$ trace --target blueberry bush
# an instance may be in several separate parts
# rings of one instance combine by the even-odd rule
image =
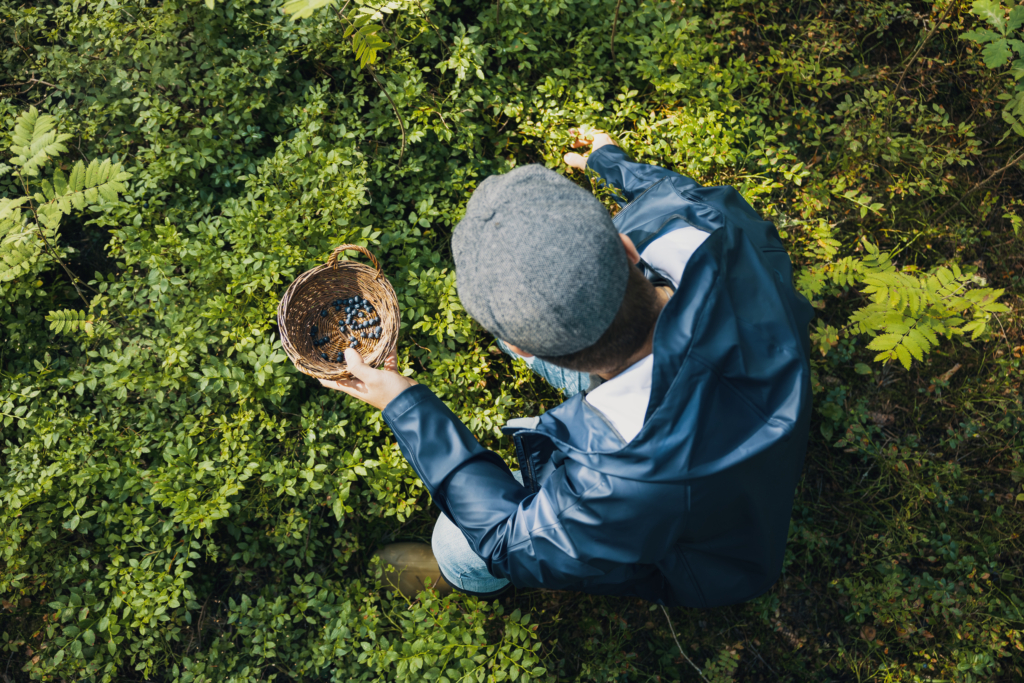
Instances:
[[[1007,0],[387,0],[163,0],[0,1],[0,680],[294,681],[1012,681],[1024,678],[1024,398],[1024,324],[1024,6]],[[794,258],[796,284],[813,302],[815,428],[795,505],[783,579],[749,604],[712,610],[660,609],[636,600],[519,589],[491,602],[426,590],[413,599],[387,591],[371,553],[387,541],[428,540],[436,511],[376,410],[325,389],[290,366],[277,337],[275,308],[288,283],[343,243],[363,244],[379,256],[402,305],[400,367],[436,392],[487,446],[513,460],[499,427],[509,418],[539,414],[562,400],[521,363],[509,360],[459,306],[448,238],[475,186],[486,177],[526,163],[544,163],[592,190],[615,211],[609,191],[561,164],[572,125],[611,130],[630,155],[712,184],[732,184],[779,229]]]

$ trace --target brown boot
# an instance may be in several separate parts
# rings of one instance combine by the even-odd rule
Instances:
[[[429,578],[431,587],[435,588],[442,596],[450,594],[454,589],[442,576],[430,545],[425,543],[409,542],[388,544],[373,554],[381,558],[381,565],[384,569],[384,584],[396,589],[405,597],[413,597],[426,586],[424,579]],[[394,571],[387,571],[388,564],[394,567]]]

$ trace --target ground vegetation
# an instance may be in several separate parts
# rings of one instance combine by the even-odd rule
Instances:
[[[1024,678],[1024,398],[1024,323],[1024,6],[997,0],[467,0],[352,0],[331,4],[269,0],[0,0],[0,676],[1,680],[348,681],[1015,681]],[[276,333],[275,308],[288,283],[343,243],[363,244],[379,255],[402,305],[401,367],[439,394],[485,444],[513,461],[499,428],[509,418],[537,414],[557,404],[559,395],[505,356],[459,306],[448,239],[472,191],[484,177],[532,162],[563,171],[570,127],[582,124],[612,131],[630,155],[712,184],[732,184],[779,229],[793,256],[796,284],[814,303],[814,429],[794,509],[783,577],[771,591],[747,604],[712,610],[658,608],[635,600],[522,589],[491,602],[427,591],[410,600],[385,590],[370,554],[389,540],[428,540],[436,511],[376,410],[323,388],[290,367]],[[581,173],[570,176],[616,210],[609,191]]]

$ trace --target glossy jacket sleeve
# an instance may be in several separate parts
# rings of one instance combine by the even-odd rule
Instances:
[[[410,465],[422,479],[440,509],[462,530],[475,553],[483,559],[492,575],[510,579],[516,586],[541,586],[556,589],[593,581],[624,583],[637,562],[652,562],[666,550],[651,541],[652,535],[637,532],[636,516],[652,515],[657,511],[644,508],[643,500],[658,500],[658,496],[641,496],[632,490],[619,489],[613,492],[599,473],[568,463],[547,479],[538,494],[531,493],[514,479],[505,463],[494,453],[481,446],[456,416],[427,388],[419,384],[403,392],[387,406],[383,414]],[[588,501],[583,492],[607,489],[611,495]],[[610,547],[606,537],[611,532],[621,541]],[[653,539],[667,540],[656,534]]]
[[[424,385],[416,385],[406,390],[388,404],[382,415],[391,428],[406,459],[424,483],[435,503],[466,535],[477,554],[484,558],[483,549],[490,545],[497,527],[515,513],[521,501],[529,495],[528,490],[516,481],[508,467],[500,457],[480,444],[459,419]]]
[[[688,186],[697,186],[696,181],[669,170],[655,165],[635,162],[618,146],[609,144],[601,147],[587,157],[587,169],[596,172],[606,184],[621,190],[627,201],[631,202],[645,190],[663,178],[670,177],[675,179],[677,187],[682,189]]]

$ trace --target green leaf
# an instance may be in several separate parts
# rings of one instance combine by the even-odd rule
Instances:
[[[73,166],[71,175],[68,184],[69,189],[74,192],[79,192],[85,187],[85,168],[83,160],[80,160]]]
[[[1019,4],[1010,11],[1007,26],[1007,33],[1015,32],[1022,27],[1024,27],[1024,4]]]
[[[94,645],[95,641],[95,633],[90,629],[84,633],[82,637],[84,642],[90,647]]]
[[[40,167],[57,154],[68,151],[63,142],[71,138],[68,134],[58,134],[52,130],[56,124],[55,118],[49,115],[40,115],[34,106],[29,111],[22,114],[16,121],[12,134],[11,152],[18,156],[11,158],[11,163],[20,167],[24,175],[34,176],[38,175]]]
[[[327,5],[334,3],[334,0],[290,0],[281,7],[284,14],[292,15],[293,21],[310,17],[318,9]]]
[[[873,372],[870,366],[866,364],[862,363],[857,363],[854,368],[857,374],[866,375],[871,375]]]
[[[1001,38],[1001,34],[996,33],[988,29],[976,29],[962,33],[960,37],[962,39],[968,39],[982,44]]]
[[[917,340],[926,341],[921,335],[914,330],[911,330],[904,339],[901,347],[906,348],[913,357],[919,361],[923,361],[923,347],[919,344]]]
[[[867,348],[878,351],[890,350],[898,345],[904,336],[901,334],[889,333],[891,334],[883,334],[876,337],[867,345]]]
[[[205,0],[205,3],[208,8],[208,9],[213,10],[215,7],[215,1],[217,0]]]
[[[1002,67],[1013,55],[1006,39],[1001,38],[984,46],[982,53],[985,65],[990,69],[994,69]]]
[[[905,345],[901,344],[895,348],[897,356],[905,368],[905,369],[909,370],[912,362],[911,354]]]
[[[1004,10],[999,0],[975,0],[972,6],[972,12],[976,15],[983,19],[996,29],[999,33],[1005,35],[1006,31],[1006,23]]]

